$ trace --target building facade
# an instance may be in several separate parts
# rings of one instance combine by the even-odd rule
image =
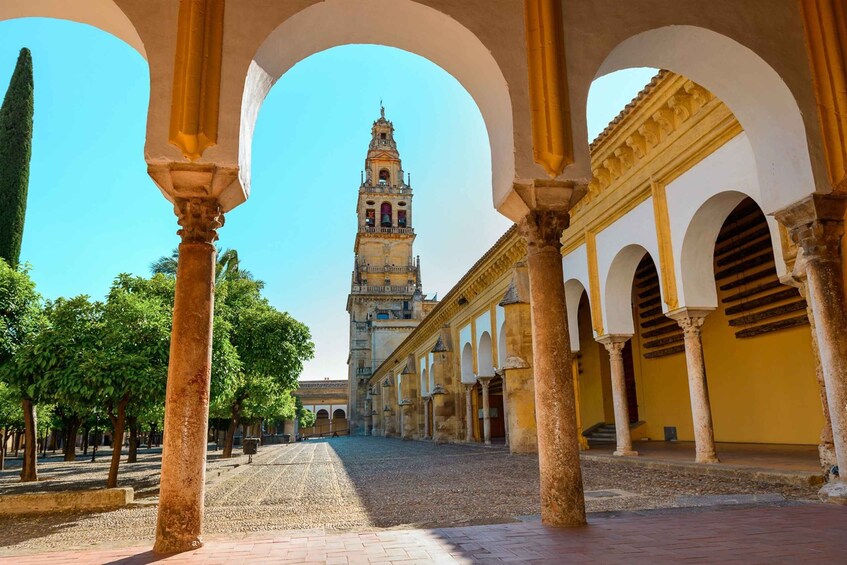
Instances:
[[[610,429],[617,455],[636,456],[638,441],[694,441],[696,462],[719,462],[718,442],[818,445],[824,473],[836,462],[819,362],[810,330],[811,316],[796,275],[797,250],[778,221],[764,214],[748,136],[728,107],[709,91],[685,77],[662,70],[592,144],[593,177],[586,194],[574,208],[561,240],[577,427],[583,450]],[[506,442],[514,454],[537,450],[535,374],[525,241],[513,227],[478,261],[411,335],[376,369],[369,383],[370,428],[371,434],[445,442]]]
[[[413,190],[404,172],[394,136],[394,126],[385,116],[385,110],[381,107],[380,116],[373,124],[356,206],[358,222],[354,246],[354,265],[347,307],[350,318],[350,345],[348,363],[349,418],[352,434],[363,430],[367,382],[372,373],[420,322],[435,302],[427,300],[422,291],[420,261],[413,253],[415,234],[413,224]]]

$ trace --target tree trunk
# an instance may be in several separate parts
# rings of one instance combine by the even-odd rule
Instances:
[[[6,452],[7,430],[5,426],[0,431],[0,440],[2,440],[2,445],[0,445],[0,471],[5,470],[5,456]]]
[[[63,451],[64,457],[64,461],[76,461],[76,439],[81,423],[79,418],[75,418],[67,421],[66,424]]]
[[[117,416],[110,412],[109,417],[112,422],[114,431],[112,442],[112,457],[107,482],[107,488],[115,488],[117,485],[117,478],[125,429],[126,417],[126,408],[129,399],[126,395],[118,404]]]
[[[89,438],[90,428],[83,428],[82,443],[83,456],[87,456],[88,449],[89,445]]]
[[[233,449],[234,437],[236,431],[239,423],[239,410],[237,407],[232,410],[232,417],[226,434],[222,456],[222,458],[231,458]]]
[[[151,423],[150,429],[147,440],[147,448],[148,450],[152,448],[153,442],[154,431],[154,427]]]
[[[138,434],[138,427],[137,418],[133,417],[129,418],[128,417],[129,439],[128,458],[127,463],[137,463]]]
[[[22,405],[25,427],[25,440],[23,464],[21,474],[21,482],[32,482],[38,480],[37,471],[37,423],[35,410],[35,406],[32,400],[24,399]]]

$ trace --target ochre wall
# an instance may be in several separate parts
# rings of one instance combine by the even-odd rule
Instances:
[[[579,365],[580,369],[579,381],[580,393],[580,415],[583,429],[587,429],[599,423],[612,422],[613,418],[607,419],[604,403],[604,378],[610,388],[609,372],[603,370],[603,366],[608,366],[608,357],[602,345],[595,341],[590,318],[590,311],[585,293],[583,293],[578,310],[579,339],[580,349]]]
[[[809,326],[802,326],[738,340],[729,325],[722,306],[707,317],[702,330],[702,336],[716,441],[797,444],[817,444],[823,422],[822,412],[815,378]],[[633,431],[634,440],[644,437],[656,440],[664,439],[663,426],[676,426],[679,441],[694,441],[684,353],[653,359],[645,359],[640,349],[638,333],[633,337],[635,374],[640,418],[646,424]]]

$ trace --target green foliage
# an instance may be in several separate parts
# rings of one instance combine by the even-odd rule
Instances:
[[[31,52],[23,47],[20,54],[2,105],[0,109],[0,259],[4,259],[13,267],[17,267],[19,259],[25,219],[32,141],[34,102],[34,90]]]
[[[24,423],[20,396],[16,390],[5,383],[0,382],[0,428],[13,429],[23,429]]]
[[[36,292],[34,283],[30,278],[26,267],[13,269],[4,260],[0,260],[0,379],[15,389],[21,398],[36,399],[40,391],[37,385],[40,374],[37,366],[30,366],[23,362],[21,352],[26,349],[39,334],[44,324],[41,296]]]

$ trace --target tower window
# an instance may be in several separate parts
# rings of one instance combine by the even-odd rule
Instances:
[[[366,209],[365,224],[368,227],[375,227],[375,209]]]
[[[387,136],[386,137],[386,133],[382,132],[384,133],[380,133],[380,139],[381,139],[385,140]]]
[[[407,227],[407,221],[406,210],[398,210],[398,227],[404,228]]]
[[[384,202],[381,206],[381,227],[392,227],[392,207],[390,203]]]
[[[385,184],[389,184],[390,178],[390,174],[388,170],[386,169],[381,169],[379,172],[379,183],[384,185]]]

